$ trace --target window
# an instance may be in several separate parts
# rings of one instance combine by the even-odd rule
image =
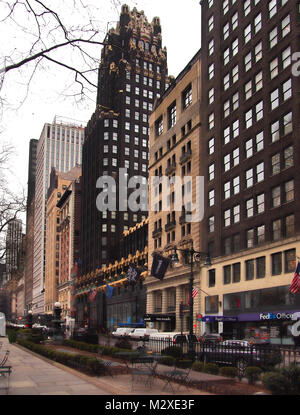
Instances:
[[[224,266],[223,269],[223,281],[224,285],[232,283],[231,282],[231,267],[229,264],[228,266]]]
[[[254,245],[254,229],[250,229],[246,231],[246,247],[248,248],[252,248]]]
[[[255,279],[254,278],[254,260],[248,260],[245,262],[246,272],[246,279],[247,281]]]
[[[182,103],[183,109],[185,109],[192,104],[192,88],[190,84],[184,91],[182,94]]]
[[[282,256],[281,252],[279,253],[272,254],[271,258],[272,260],[272,275],[280,275],[282,272]]]
[[[260,257],[256,259],[256,278],[263,278],[265,277],[266,267],[265,257]]]
[[[290,249],[292,250],[285,251],[284,254],[284,268],[286,273],[292,273],[296,268],[296,253],[295,249]]]
[[[169,129],[173,127],[176,123],[176,100],[168,109],[168,127]]]
[[[281,237],[281,220],[279,219],[272,222],[272,240],[275,241],[280,239]]]
[[[210,271],[209,269],[209,274],[208,279],[209,277],[208,286],[210,287],[214,287],[216,282],[215,275],[215,269],[211,269]]]
[[[240,263],[237,263],[232,265],[233,279],[233,283],[237,283],[240,282],[241,276],[241,268]]]

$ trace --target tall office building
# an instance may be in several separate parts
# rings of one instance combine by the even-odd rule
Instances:
[[[31,309],[32,298],[33,268],[33,260],[34,238],[34,221],[35,187],[37,148],[38,140],[32,139],[29,144],[29,154],[28,171],[27,194],[26,222],[26,256],[25,263],[24,290],[24,308],[28,310]]]
[[[289,294],[289,287],[295,270],[296,254],[300,247],[300,196],[296,190],[300,181],[299,160],[299,105],[298,94],[300,82],[293,66],[293,54],[299,50],[299,2],[295,0],[244,1],[222,0],[206,0],[202,2],[202,127],[201,140],[206,156],[202,161],[203,173],[206,179],[205,199],[206,203],[203,238],[203,247],[209,251],[214,258],[213,265],[202,280],[202,289],[209,294],[206,298],[203,313],[211,316],[222,315],[219,326],[216,319],[207,319],[206,333],[211,329],[225,331],[242,338],[254,336],[268,336],[272,342],[289,342],[290,317],[300,306],[299,296]],[[275,318],[268,320],[269,313],[274,313]],[[233,319],[226,322],[226,316]]]
[[[50,183],[50,176],[52,166],[61,172],[67,172],[73,168],[76,164],[81,164],[82,150],[82,145],[84,138],[84,127],[77,122],[69,121],[60,117],[55,117],[53,123],[44,125],[37,147],[37,164],[35,188],[35,210],[34,233],[34,249],[33,272],[33,289],[32,310],[34,314],[44,313],[44,294],[45,272],[45,253],[46,231],[46,211],[47,193]]]
[[[82,178],[83,182],[82,217],[83,228],[82,241],[82,272],[88,272],[101,268],[118,256],[120,236],[122,232],[145,218],[147,209],[143,212],[119,211],[120,206],[118,202],[119,188],[119,168],[126,169],[125,181],[135,176],[147,178],[148,164],[148,119],[156,99],[160,97],[166,88],[167,68],[166,50],[162,48],[161,29],[159,18],[154,18],[150,24],[143,12],[138,12],[135,7],[131,12],[127,6],[123,6],[117,27],[109,31],[105,39],[106,45],[102,50],[99,74],[97,104],[96,110],[88,124],[83,149],[83,165]],[[117,200],[115,211],[100,212],[96,206],[96,201],[101,189],[96,188],[97,179],[106,175],[113,177],[117,186],[112,190]]]
[[[167,74],[167,58],[166,49],[162,47],[162,42],[160,20],[156,16],[150,24],[143,11],[139,12],[135,7],[131,10],[125,4],[121,9],[120,19],[116,27],[110,30],[105,37],[105,45],[102,50],[98,81],[97,107],[86,128],[83,150],[82,177],[82,200],[81,271],[82,275],[90,273],[96,277],[100,274],[101,269],[119,257],[120,249],[120,235],[131,227],[145,219],[147,215],[147,205],[144,211],[133,211],[126,207],[123,212],[119,203],[119,190],[125,190],[128,180],[139,175],[147,183],[148,161],[148,127],[149,115],[153,110],[155,100],[163,94],[169,81]],[[108,175],[115,180],[115,185],[107,191],[110,196],[116,196],[116,205],[114,209],[103,212],[97,209],[96,202],[102,189],[96,187],[98,178]],[[102,326],[106,324],[105,317],[100,317],[100,311],[94,321]],[[99,295],[99,303],[98,310],[104,309]],[[122,179],[118,169],[126,169]],[[126,195],[121,201],[126,203],[128,199]],[[129,188],[128,197],[133,190]],[[122,186],[121,179],[126,183]]]
[[[14,219],[8,223],[7,229],[6,240],[6,277],[8,281],[12,278],[12,273],[18,268],[18,263],[19,257],[22,241],[22,221],[18,219]]]

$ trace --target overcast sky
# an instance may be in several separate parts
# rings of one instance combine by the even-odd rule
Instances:
[[[37,72],[31,81],[28,93],[22,81],[23,71],[10,72],[6,80],[5,89],[1,91],[2,99],[4,94],[7,102],[1,115],[1,131],[0,140],[14,144],[16,148],[16,153],[11,163],[16,177],[10,184],[16,189],[27,186],[29,140],[33,138],[39,139],[44,123],[53,121],[55,115],[61,116],[81,121],[88,122],[95,108],[96,90],[82,103],[76,104],[74,98],[62,93],[70,82],[70,73],[53,65],[49,65],[48,69]],[[127,3],[131,9],[136,6],[138,10],[144,10],[145,14],[151,23],[153,16],[159,16],[161,20],[163,46],[167,47],[169,74],[176,77],[200,48],[200,9],[199,0],[150,0],[124,1],[114,0],[115,5]],[[119,19],[120,7],[114,7],[109,0],[85,0],[84,2],[94,6],[93,13],[104,38],[109,23],[109,27],[115,26],[115,21]],[[61,15],[65,18],[69,15],[73,18],[68,8],[72,1],[53,0],[49,3],[54,8],[55,3],[59,4]],[[21,39],[16,36],[13,27],[7,43],[11,47],[13,43],[16,52],[24,46]],[[0,34],[2,39],[7,38],[7,27],[3,35],[4,28],[0,22]],[[99,57],[101,49],[99,45]]]

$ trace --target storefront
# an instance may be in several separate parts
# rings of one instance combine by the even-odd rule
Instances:
[[[237,317],[237,323],[224,323],[224,331],[232,333],[233,338],[246,339],[252,338],[258,343],[268,342],[275,344],[291,345],[298,344],[299,339],[293,336],[291,330],[297,316],[296,315],[300,310],[300,296],[289,293],[289,286],[280,286],[264,289],[228,294],[223,296],[224,309],[223,314]]]
[[[206,315],[202,318],[202,331],[208,333],[214,332],[222,334],[227,339],[254,339],[255,342],[260,343],[268,342],[274,344],[292,345],[300,343],[300,336],[292,336],[292,327],[298,318],[297,314],[300,310],[300,295],[294,295],[289,292],[289,286],[278,286],[264,289],[232,293],[221,296],[206,297],[205,302],[205,311]],[[221,310],[220,304],[223,304],[223,310]]]

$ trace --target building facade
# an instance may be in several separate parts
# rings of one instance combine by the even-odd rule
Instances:
[[[200,146],[201,137],[200,132],[201,120],[200,116],[201,78],[201,54],[199,50],[158,101],[150,118],[149,206],[149,271],[152,264],[152,255],[156,252],[166,256],[173,255],[175,247],[181,250],[194,248],[198,252],[201,248],[199,219],[191,221],[191,213],[195,215],[194,206],[201,201],[196,199],[197,183],[196,179],[200,174],[200,165],[201,161]],[[153,323],[156,328],[165,331],[186,331],[189,326],[189,312],[188,301],[190,270],[190,263],[179,250],[180,264],[170,265],[163,279],[159,280],[149,275],[145,281],[147,292],[147,313],[148,321]],[[194,270],[194,288],[198,289],[200,278],[200,268],[198,263]],[[200,294],[194,298],[194,311],[200,310]],[[169,183],[164,182],[168,179]]]
[[[299,4],[296,0],[248,1],[239,2],[206,0],[201,2],[202,14],[202,104],[201,109],[202,123],[201,136],[204,154],[202,174],[205,178],[205,215],[203,223],[202,245],[214,258],[212,268],[206,271],[201,281],[201,287],[207,294],[201,312],[206,316],[203,320],[203,331],[228,332],[229,337],[255,337],[262,341],[267,339],[274,343],[293,343],[291,336],[291,317],[299,308],[299,298],[288,291],[296,266],[296,256],[299,246],[300,217],[298,188],[299,184],[299,116],[298,93],[300,86],[299,76],[294,76],[293,63],[293,53],[298,52],[299,24]]]
[[[83,148],[82,181],[82,231],[81,244],[82,276],[92,273],[100,275],[98,271],[112,264],[120,254],[120,235],[131,227],[145,219],[147,214],[146,189],[137,202],[140,206],[137,210],[132,209],[126,204],[135,190],[128,186],[129,180],[141,180],[146,186],[148,170],[148,138],[149,116],[153,109],[154,101],[164,93],[167,81],[167,58],[166,49],[162,47],[161,27],[159,18],[154,18],[150,24],[143,11],[139,12],[136,8],[131,9],[124,5],[117,26],[108,32],[105,39],[106,44],[102,50],[99,71],[97,103],[96,109],[89,122],[85,131],[85,140]],[[99,207],[98,203],[105,193],[115,205],[109,209]],[[102,188],[98,180],[104,176],[109,176],[110,180],[108,191],[105,184]]]
[[[13,273],[17,270],[20,254],[22,242],[22,221],[18,219],[14,219],[9,222],[7,226],[6,243],[6,278],[9,282],[12,278]]]
[[[39,314],[44,313],[45,266],[46,219],[46,213],[47,193],[50,183],[50,175],[52,167],[63,173],[67,172],[77,164],[81,164],[82,149],[82,145],[84,138],[84,128],[78,123],[55,117],[53,124],[44,124],[37,148],[37,160],[35,190],[35,207],[34,236],[33,284],[33,291],[32,310],[34,314]]]
[[[47,231],[46,238],[46,245],[45,260],[46,264],[45,277],[45,314],[53,314],[54,310],[54,304],[59,300],[60,272],[61,249],[60,222],[60,211],[57,206],[57,204],[65,191],[73,181],[79,178],[81,174],[81,166],[76,166],[67,173],[63,173],[57,172],[53,167],[50,177],[50,186],[47,193],[46,216],[46,227]],[[62,306],[67,306],[64,302]]]
[[[120,239],[120,252],[113,262],[100,270],[78,277],[75,283],[76,315],[76,323],[78,327],[82,327],[86,326],[97,331],[106,330],[113,331],[117,326],[141,327],[145,326],[144,318],[146,313],[146,289],[144,281],[147,274],[148,264],[148,218],[125,231]],[[128,283],[128,271],[130,264],[134,264],[140,272],[140,276],[135,284]],[[109,297],[107,294],[107,284],[111,287],[112,293]],[[90,293],[95,290],[95,296],[92,301],[89,299]]]
[[[67,187],[57,204],[59,210],[60,222],[60,248],[59,271],[59,279],[57,288],[58,292],[58,300],[61,305],[62,311],[61,318],[74,317],[75,307],[73,296],[73,278],[74,269],[77,269],[80,258],[80,241],[81,219],[81,180],[79,176]]]
[[[38,140],[32,139],[29,144],[29,156],[28,171],[27,194],[26,222],[26,254],[25,265],[24,288],[24,309],[28,310],[31,309],[32,303],[33,281],[33,260],[34,238],[34,216],[35,194],[35,182],[36,172],[37,152],[37,148]]]

